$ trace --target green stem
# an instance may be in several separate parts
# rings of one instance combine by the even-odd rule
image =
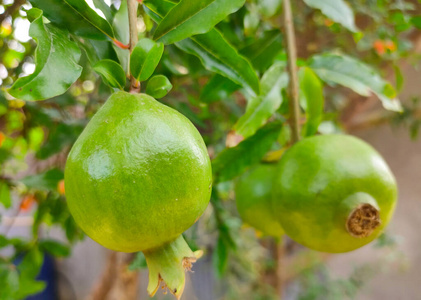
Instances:
[[[149,271],[149,282],[147,290],[150,296],[154,295],[163,281],[165,287],[167,287],[174,296],[178,299],[180,298],[184,290],[185,282],[185,271],[190,270],[191,266],[196,260],[198,255],[192,251],[181,235],[177,239],[156,249],[145,251],[144,252]]]

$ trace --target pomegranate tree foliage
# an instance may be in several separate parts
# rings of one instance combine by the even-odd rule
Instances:
[[[241,228],[232,200],[232,181],[261,160],[276,161],[289,138],[287,92],[289,77],[286,70],[286,52],[283,34],[281,0],[238,0],[232,1],[210,0],[144,0],[138,11],[140,42],[129,60],[129,52],[124,45],[128,43],[129,32],[126,2],[114,1],[109,5],[102,0],[93,1],[96,7],[91,7],[83,0],[31,0],[0,3],[3,22],[0,29],[0,72],[2,89],[0,95],[0,199],[4,224],[10,222],[11,216],[30,214],[34,218],[29,239],[9,236],[10,225],[5,225],[0,235],[0,248],[14,249],[11,255],[0,258],[0,299],[21,299],[45,289],[45,283],[36,279],[46,253],[59,257],[70,255],[72,245],[84,237],[67,210],[62,180],[65,158],[71,146],[91,117],[115,89],[129,89],[128,73],[141,80],[142,90],[152,94],[185,115],[197,126],[204,138],[213,161],[214,185],[211,213],[207,215],[185,234],[191,245],[207,249],[212,256],[216,274],[235,282],[239,288],[228,289],[227,297],[237,298],[243,293],[264,297],[270,293],[258,274],[272,261],[261,251],[244,251],[253,247],[261,250],[254,235]],[[398,63],[403,57],[410,62],[414,59],[411,38],[421,26],[420,4],[416,1],[307,0],[293,1],[297,40],[301,109],[306,121],[303,125],[302,135],[309,136],[325,130],[342,131],[341,114],[358,97],[376,96],[383,104],[386,120],[408,126],[412,137],[416,137],[420,123],[414,116],[417,100],[409,107],[402,106],[397,98],[404,81]],[[65,243],[48,238],[48,227],[61,227],[66,237]],[[25,19],[31,22],[28,41],[17,34]],[[140,255],[130,268],[135,269],[144,265]],[[391,74],[396,78],[393,83],[386,80]],[[13,265],[19,257],[20,263]]]

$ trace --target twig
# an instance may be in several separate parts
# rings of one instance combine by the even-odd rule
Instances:
[[[292,14],[290,0],[283,1],[284,17],[284,23],[287,45],[288,69],[289,76],[290,80],[289,81],[289,120],[292,132],[292,141],[293,143],[297,142],[300,138],[299,115],[300,115],[299,106],[299,87],[297,75],[296,60],[297,52],[296,48],[296,44]]]
[[[276,244],[276,275],[275,273],[276,278],[275,287],[278,295],[281,300],[282,298],[283,290],[283,286],[285,282],[285,274],[284,270],[285,264],[284,262],[285,254],[284,236],[281,236]]]
[[[92,292],[92,293],[88,299],[93,300],[100,300],[105,299],[112,288],[117,275],[117,252],[111,251],[109,254],[104,272],[102,274],[100,279]]]
[[[283,3],[284,23],[284,27],[287,43],[288,71],[290,80],[289,81],[289,119],[292,135],[291,139],[292,145],[300,140],[300,126],[299,121],[300,117],[299,104],[299,87],[297,73],[296,60],[297,54],[295,37],[291,6],[290,0],[284,0]],[[283,287],[285,280],[284,272],[285,246],[283,242],[284,238],[282,236],[276,246],[276,287],[279,298],[282,299],[283,291]]]
[[[127,0],[128,8],[129,27],[130,35],[129,51],[132,52],[136,45],[138,41],[137,24],[137,10],[138,4],[137,0]],[[140,84],[130,73],[130,84],[131,82],[130,91],[133,92],[137,93],[140,89]]]

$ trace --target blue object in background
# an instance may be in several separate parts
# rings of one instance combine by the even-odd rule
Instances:
[[[57,293],[57,288],[56,274],[55,265],[54,261],[52,257],[44,254],[44,261],[39,274],[36,279],[44,281],[47,285],[43,292],[39,293],[40,294],[30,296],[25,299],[29,300],[58,300]]]

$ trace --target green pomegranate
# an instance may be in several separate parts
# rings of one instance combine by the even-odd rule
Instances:
[[[158,102],[148,95],[118,92],[112,95],[92,119],[74,145],[68,157],[65,172],[66,195],[70,211],[77,223],[89,236],[103,246],[116,251],[129,252],[144,251],[149,270],[149,281],[148,292],[153,295],[163,280],[174,295],[178,297],[182,295],[185,279],[184,269],[189,267],[195,260],[195,256],[180,234],[194,224],[207,207],[211,192],[212,175],[210,161],[206,147],[200,134],[187,118],[176,111]]]
[[[319,251],[336,253],[350,251],[363,246],[375,239],[390,221],[395,208],[397,196],[397,189],[395,179],[386,163],[376,151],[366,143],[354,137],[343,135],[325,135],[307,138],[297,143],[286,152],[279,162],[274,187],[272,204],[277,218],[281,223],[287,235],[296,241],[308,247]]]
[[[279,238],[284,232],[279,222],[275,218],[271,206],[271,199],[273,184],[273,180],[276,173],[276,166],[272,164],[262,164],[254,168],[248,172],[242,175],[236,183],[235,188],[236,202],[238,211],[243,221],[260,231],[264,234]]]

